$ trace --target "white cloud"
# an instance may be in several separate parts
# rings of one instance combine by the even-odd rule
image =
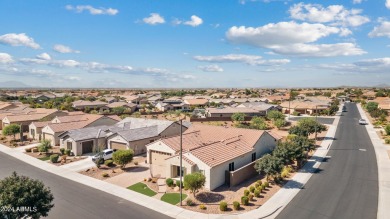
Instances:
[[[324,23],[330,23],[331,25],[342,26],[351,26],[355,27],[366,23],[370,21],[369,17],[360,15],[363,11],[359,9],[353,9],[349,10],[345,9],[343,5],[331,5],[325,8],[321,5],[317,4],[309,4],[299,3],[292,6],[289,10],[291,18],[298,20],[313,22]]]
[[[151,13],[149,17],[143,18],[143,22],[148,24],[153,25],[161,24],[165,23],[165,19],[157,13]]]
[[[0,63],[3,64],[8,64],[14,62],[14,61],[11,55],[10,55],[6,53],[0,53]]]
[[[217,65],[209,65],[205,66],[198,66],[198,68],[205,72],[223,72],[224,70],[223,68]]]
[[[362,2],[362,0],[353,0],[353,4],[361,4]]]
[[[388,21],[381,21],[380,25],[375,27],[374,28],[368,35],[370,37],[386,37],[390,38],[390,22]]]
[[[1,35],[0,38],[0,43],[9,45],[14,46],[26,46],[34,49],[38,49],[40,48],[39,44],[35,43],[33,38],[32,38],[28,36],[24,33],[17,34],[15,33],[8,33],[10,34]]]
[[[275,59],[265,60],[260,56],[249,55],[239,54],[227,54],[229,55],[213,56],[194,56],[193,58],[198,61],[217,63],[228,63],[237,62],[244,63],[250,65],[281,65],[289,63],[291,61],[288,59]]]
[[[332,70],[341,73],[386,73],[390,71],[390,57],[382,57],[384,58],[379,58],[367,59],[359,61],[352,63],[342,63],[326,64],[322,64],[316,67],[316,68],[320,68]]]
[[[115,15],[119,12],[117,9],[109,8],[105,8],[101,7],[99,8],[95,8],[89,5],[76,5],[78,6],[67,5],[65,8],[68,10],[78,12],[76,13],[80,13],[84,11],[88,11],[90,14],[95,15]]]
[[[54,60],[49,62],[49,65],[61,68],[66,67],[76,67],[80,66],[81,63],[77,61],[73,60]]]
[[[59,44],[55,44],[57,45],[54,45],[53,50],[60,53],[80,53],[80,51],[71,49],[70,47],[63,45]]]
[[[243,26],[239,27],[234,26],[229,29],[226,34],[227,39],[231,42],[241,44],[245,44],[270,49],[275,53],[295,56],[320,57],[360,55],[366,53],[361,49],[354,44],[350,43],[326,44],[311,44],[322,38],[334,34],[338,34],[341,36],[346,36],[352,33],[349,29],[327,26],[320,24],[315,24],[303,23],[299,24],[293,21],[287,22],[272,23],[256,28]]]
[[[199,17],[195,15],[193,15],[192,14],[191,19],[190,21],[186,21],[182,24],[187,25],[194,27],[201,25],[203,22],[203,20]]]
[[[51,56],[50,55],[46,53],[43,53],[36,56],[37,59],[47,60],[51,60]]]
[[[390,0],[386,0],[385,6],[389,9],[390,9]]]

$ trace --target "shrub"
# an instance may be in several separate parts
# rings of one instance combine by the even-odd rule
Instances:
[[[248,201],[253,201],[254,195],[253,194],[249,194],[248,199],[250,200]]]
[[[196,172],[194,173],[185,175],[184,178],[184,187],[190,190],[194,197],[196,196],[196,192],[200,189],[205,185],[206,178],[205,177],[202,173],[198,172]]]
[[[138,161],[134,161],[134,165],[138,165]]]
[[[31,152],[32,148],[25,148],[25,152]]]
[[[175,184],[174,183],[173,179],[169,178],[167,178],[166,181],[166,185],[170,187],[171,187]]]
[[[236,201],[234,201],[233,204],[233,209],[235,210],[239,210],[240,208],[240,202]]]
[[[266,188],[265,184],[262,184],[261,186],[261,190],[265,190]]]
[[[248,196],[250,192],[248,191],[250,190],[245,189],[244,191],[244,195],[247,196]]]
[[[227,203],[225,202],[220,202],[219,209],[220,207],[220,211],[227,211]]]
[[[252,194],[254,192],[255,188],[254,186],[250,186],[249,190]]]
[[[59,155],[57,154],[52,154],[50,157],[50,161],[53,163],[57,163],[59,159]]]
[[[145,183],[147,180],[145,177],[144,179]]]
[[[113,166],[113,161],[111,160],[106,160],[105,162],[104,160],[104,165],[108,166],[109,167]]]
[[[112,157],[114,162],[119,165],[120,165],[121,169],[125,168],[125,167],[128,163],[132,161],[134,152],[130,149],[126,150],[118,150],[115,152],[114,152]]]
[[[248,196],[242,196],[241,199],[241,204],[245,205],[246,207],[249,203],[249,199]]]
[[[262,181],[260,180],[257,181],[257,182],[259,185],[260,187],[262,185]]]
[[[386,135],[390,135],[390,124],[389,124],[385,126],[384,129],[386,133]]]
[[[180,187],[180,180],[176,180],[175,183],[176,186]],[[181,182],[182,185],[182,189],[184,187],[183,184],[184,184],[182,180],[182,184]]]
[[[38,151],[41,152],[47,153],[51,146],[49,145],[52,143],[48,140],[42,140],[38,147]]]
[[[390,138],[386,138],[385,141],[386,144],[390,144]]]
[[[259,183],[255,183],[255,188],[257,188],[261,185]]]
[[[148,182],[152,181],[152,178],[149,177],[148,180]]]
[[[64,155],[65,153],[65,148],[60,148],[61,155]]]
[[[284,171],[281,173],[281,177],[283,178],[287,178],[289,175],[289,173]]]
[[[264,182],[264,184],[265,188],[269,187],[269,182],[265,181],[267,182]]]
[[[254,192],[254,196],[258,198],[259,196],[260,198],[260,192],[257,188]]]
[[[153,178],[152,181],[152,183],[157,183],[157,178]]]
[[[100,168],[101,164],[104,163],[104,159],[102,158],[98,158],[100,159],[95,160],[95,164],[97,168]]]
[[[109,174],[107,173],[103,173],[102,176],[105,177],[109,177]]]
[[[206,210],[207,209],[205,205],[203,204],[202,203],[199,207],[199,209],[204,210]]]
[[[295,116],[300,116],[300,113],[296,111],[295,111],[291,114]]]
[[[68,156],[70,156],[71,150],[69,149],[65,149],[64,154]]]
[[[192,201],[193,200],[188,198],[186,201],[187,206],[191,206],[195,203]]]

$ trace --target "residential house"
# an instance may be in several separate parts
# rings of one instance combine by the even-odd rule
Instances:
[[[82,115],[70,116],[62,117],[58,117],[54,119],[48,124],[42,128],[42,132],[43,138],[51,141],[51,145],[54,146],[60,145],[60,140],[59,135],[64,132],[70,130],[96,126],[107,125],[112,125],[118,122],[118,120],[105,116],[101,115],[87,114]]]
[[[188,104],[187,104],[180,100],[165,100],[162,102],[158,102],[155,106],[155,108],[162,112],[173,111],[171,110],[175,111],[176,110],[187,111],[190,109]]]
[[[88,108],[89,109],[109,109],[105,107],[107,104],[107,103],[100,101],[93,101],[81,100],[77,100],[72,103],[72,107],[77,110],[84,110]]]
[[[275,147],[279,138],[271,132],[259,130],[237,128],[194,124],[183,134],[182,140],[183,156],[182,154],[183,166],[183,175],[196,172],[200,172],[204,174],[206,178],[205,188],[209,190],[213,190],[226,183],[232,185],[236,184],[255,174],[254,162],[266,153],[271,152]],[[179,155],[180,149],[180,136],[176,136],[161,139],[147,145],[147,161],[150,165],[152,175],[169,178],[177,178],[180,173]]]
[[[145,145],[164,137],[168,137],[178,135],[180,132],[180,124],[177,122],[162,120],[131,118],[129,117],[115,124],[116,125],[90,127],[67,131],[59,135],[61,147],[71,149],[75,155],[79,155],[92,152],[98,148],[103,149],[103,148],[122,149],[132,149],[136,155],[141,154],[146,152]],[[184,131],[191,125],[185,122],[182,130]]]
[[[265,116],[270,109],[268,108],[264,108],[264,109],[259,107],[255,108],[253,107],[249,108],[245,107],[220,107],[216,108],[206,108],[205,112],[205,116],[209,118],[223,118],[230,119],[234,113],[241,113],[245,114],[246,117],[261,116]]]
[[[115,102],[111,103],[105,106],[110,109],[111,112],[114,108],[121,107],[125,107],[123,108],[127,109],[127,113],[131,113],[135,111],[137,109],[137,105],[133,103],[121,102]]]
[[[195,108],[199,107],[203,108],[207,106],[209,101],[207,100],[209,99],[200,98],[198,99],[187,99],[183,101],[186,105],[187,103],[190,108]]]
[[[280,105],[283,109],[282,112],[288,114],[286,113],[291,114],[295,112],[297,112],[301,114],[307,114],[320,113],[325,110],[329,109],[330,105],[328,101],[323,102],[306,100],[302,101],[298,100],[293,100],[295,101],[286,101],[281,103]]]

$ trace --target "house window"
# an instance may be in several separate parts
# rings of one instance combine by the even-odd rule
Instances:
[[[72,150],[72,142],[67,142],[67,149]]]
[[[252,162],[256,160],[256,152],[255,152],[253,153],[252,154]]]
[[[230,163],[229,164],[229,171],[234,171],[234,162]]]
[[[33,129],[31,129],[30,132],[32,136],[35,136],[35,130]]]

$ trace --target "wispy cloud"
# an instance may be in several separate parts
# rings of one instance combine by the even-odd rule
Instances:
[[[90,14],[95,15],[115,15],[120,12],[119,11],[119,10],[111,8],[106,8],[102,7],[98,8],[95,8],[89,5],[80,5],[74,6],[70,5],[66,5],[66,7],[65,8],[70,11],[75,11],[73,12],[81,13],[84,11],[88,11]]]
[[[71,49],[70,47],[63,45],[59,44],[55,44],[57,45],[54,45],[53,50],[60,53],[80,53],[80,51]]]
[[[205,72],[223,72],[224,70],[223,68],[217,65],[209,65],[205,66],[198,66],[198,68]]]
[[[147,24],[154,25],[161,24],[165,23],[165,21],[164,17],[163,17],[157,13],[151,13],[149,17],[143,18],[143,22]]]
[[[8,33],[10,34],[5,34],[0,36],[0,43],[3,44],[14,46],[24,46],[29,47],[35,49],[39,49],[40,47],[40,45],[36,43],[35,43],[34,39],[28,36],[24,33],[16,34],[18,33]]]

